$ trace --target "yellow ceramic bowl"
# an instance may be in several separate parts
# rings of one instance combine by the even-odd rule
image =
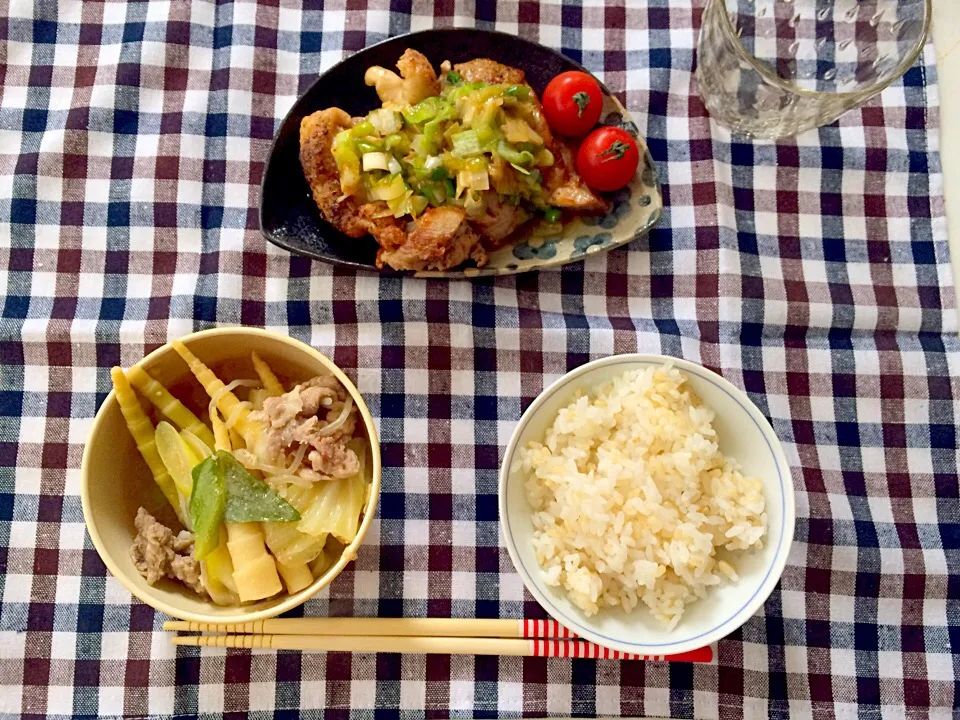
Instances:
[[[175,523],[175,515],[153,480],[128,431],[113,391],[109,394],[96,415],[83,453],[81,469],[81,499],[86,526],[98,553],[111,573],[135,596],[157,610],[181,619],[205,622],[238,623],[270,618],[300,605],[332,582],[355,557],[375,515],[381,484],[381,458],[376,428],[367,407],[353,383],[332,361],[308,345],[284,335],[259,329],[234,327],[201,331],[181,338],[191,351],[222,378],[256,378],[249,355],[254,350],[270,364],[282,382],[303,381],[321,373],[332,373],[349,392],[360,413],[372,455],[372,489],[357,536],[331,568],[302,591],[236,607],[222,607],[199,598],[177,582],[162,580],[152,587],[137,572],[128,553],[135,534],[134,519],[141,505],[164,522]],[[184,362],[168,343],[147,356],[138,364],[195,412],[207,407],[208,399]]]

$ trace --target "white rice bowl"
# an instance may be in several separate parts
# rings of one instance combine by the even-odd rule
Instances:
[[[571,603],[589,617],[608,607],[630,612],[642,604],[667,629],[674,629],[688,606],[722,583],[737,583],[740,555],[762,549],[768,526],[763,482],[744,473],[734,459],[722,455],[713,425],[714,414],[690,389],[682,372],[670,365],[648,365],[618,374],[588,395],[582,392],[558,412],[540,442],[530,441],[519,447],[509,472],[521,476],[533,516],[532,550],[547,585],[561,589]]]

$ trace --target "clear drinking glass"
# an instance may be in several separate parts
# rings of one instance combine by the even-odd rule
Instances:
[[[696,75],[704,102],[712,117],[733,131],[761,138],[784,137],[833,122],[843,113],[864,103],[906,72],[918,58],[929,32],[931,10],[929,0],[710,0],[704,12],[699,39]]]

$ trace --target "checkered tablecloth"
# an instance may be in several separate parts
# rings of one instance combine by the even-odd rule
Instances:
[[[306,3],[200,2],[23,2],[0,12],[0,714],[156,716],[294,710],[337,718],[389,716],[642,715],[689,717],[950,716],[960,697],[960,517],[957,480],[960,349],[943,211],[933,48],[902,80],[836,124],[775,145],[733,141],[706,116],[691,73],[703,1],[505,3],[391,0]],[[747,391],[773,424],[793,468],[798,518],[796,540],[780,587],[743,629],[719,643],[715,663],[696,666],[585,660],[174,650],[154,614],[109,577],[84,531],[78,489],[80,454],[93,415],[109,388],[108,367],[133,363],[158,344],[197,328],[238,323],[286,331],[330,355],[355,379],[380,427],[385,468],[379,516],[354,566],[302,609],[306,615],[540,617],[498,539],[496,484],[499,457],[522,410],[549,381],[592,358],[640,349],[701,361]],[[472,282],[395,279],[331,269],[267,246],[257,231],[258,184],[273,131],[300,91],[346,54],[408,29],[453,25],[497,28],[558,48],[600,75],[632,111],[662,175],[667,211],[657,230],[627,247],[556,271]]]

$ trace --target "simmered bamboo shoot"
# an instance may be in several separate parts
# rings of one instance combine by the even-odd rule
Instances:
[[[264,541],[264,536],[259,523],[226,523],[229,540],[227,544],[234,568],[233,576],[240,599],[244,602],[270,597],[283,590],[273,557],[268,554]]]
[[[214,437],[210,430],[201,420],[140,366],[134,366],[124,372],[131,385],[135,387],[156,407],[168,418],[182,430],[187,430],[193,433],[209,447],[213,450],[214,444]]]
[[[254,350],[251,354],[251,359],[255,370],[262,383],[264,388],[270,396],[279,396],[284,394],[285,390],[270,366]]]
[[[285,565],[278,562],[277,568],[288,593],[293,594],[309,586],[315,580],[308,565],[305,562],[297,565]]]
[[[118,403],[138,450],[152,473],[154,480],[176,512],[181,522],[186,522],[174,481],[164,464],[156,447],[153,426],[143,411],[134,392],[121,368],[115,367],[110,371]]]

